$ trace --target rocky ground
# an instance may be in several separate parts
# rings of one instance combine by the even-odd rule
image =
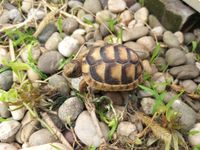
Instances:
[[[0,150],[49,150],[56,149],[60,150],[83,149],[93,150],[98,149],[147,149],[151,150],[174,149],[192,149],[196,150],[200,149],[200,113],[200,53],[198,45],[200,41],[200,28],[186,33],[179,31],[173,32],[166,30],[152,14],[140,3],[133,0],[47,0],[25,0],[21,1],[15,0],[1,0],[0,5],[0,61],[1,65],[0,72]],[[108,43],[113,44],[119,43],[131,48],[140,56],[144,68],[143,83],[135,90],[128,92],[111,92],[79,93],[79,85],[81,78],[68,78],[63,75],[63,67],[73,59],[77,57],[80,52],[85,51],[94,46],[102,46]]]

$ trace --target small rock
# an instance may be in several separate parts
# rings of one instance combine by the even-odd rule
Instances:
[[[72,0],[68,2],[68,6],[71,8],[82,7],[83,5],[83,3],[79,1],[73,0]]]
[[[150,54],[149,53],[144,46],[138,43],[134,42],[126,42],[124,45],[128,47],[129,48],[130,48],[136,52],[141,59],[147,59],[148,58]]]
[[[180,42],[179,42],[177,37],[171,32],[169,31],[165,31],[167,32],[164,32],[163,36],[163,40],[165,44],[167,44],[168,47],[173,48],[173,47],[178,48],[180,44]]]
[[[0,16],[0,24],[5,24],[9,22],[9,11],[4,9]]]
[[[22,11],[26,12],[27,14],[29,11],[33,6],[33,0],[23,0],[22,2],[22,6],[21,7]]]
[[[83,79],[82,76],[77,78],[72,78],[70,79],[71,83],[71,86],[75,89],[79,91],[79,85],[82,79]]]
[[[145,37],[141,37],[141,38],[137,40],[137,44],[138,43],[144,46],[145,47],[146,47],[149,52],[152,52],[155,47],[156,44],[154,40],[151,36],[143,36]]]
[[[153,15],[149,15],[148,22],[151,28],[152,28],[159,26],[163,26],[161,24],[157,18],[158,17],[156,17]]]
[[[32,17],[36,20],[40,20],[44,18],[46,14],[44,10],[41,9],[31,8],[29,12],[28,13],[28,17]]]
[[[172,107],[180,116],[180,122],[184,129],[188,129],[192,127],[195,123],[197,118],[197,115],[195,111],[190,107],[186,104],[180,100],[175,100],[173,104],[172,103]]]
[[[0,74],[0,89],[5,90],[6,90],[6,91],[10,89],[13,83],[13,76],[12,71],[8,70],[5,71],[1,73]]]
[[[28,61],[29,49],[30,51],[30,52],[32,56],[32,57],[34,60],[38,60],[39,56],[40,58],[41,52],[39,46],[35,46],[37,47],[34,47],[30,49],[27,47],[26,47],[23,49],[22,50],[21,57],[23,61],[27,63]]]
[[[40,57],[38,61],[38,64],[37,65],[39,69],[43,72],[47,74],[52,74],[56,72],[57,70],[58,72],[59,64],[60,60],[64,58],[63,57],[59,52],[55,51],[46,51],[48,52],[43,53]]]
[[[52,120],[56,127],[62,131],[63,130],[65,126],[62,122],[57,114],[52,114],[50,113],[48,114],[49,116]]]
[[[185,33],[184,34],[184,43],[187,44],[192,43],[190,42],[195,41],[195,35],[193,33],[189,32]]]
[[[29,139],[29,145],[32,146],[36,146],[45,144],[53,142],[56,142],[57,140],[55,137],[49,130],[45,129],[41,129],[37,131],[32,134]]]
[[[90,32],[86,34],[85,39],[87,41],[94,39],[94,32]]]
[[[67,148],[64,144],[58,143],[48,143],[50,144],[45,144],[37,146],[36,146],[25,148],[19,149],[22,150],[53,150],[56,149],[52,146],[55,146],[57,149],[62,150],[67,150]]]
[[[40,80],[41,79],[38,73],[36,72],[31,68],[27,70],[27,75],[30,81],[35,82],[33,81]]]
[[[167,62],[169,66],[176,66],[184,64],[186,62],[186,58],[185,53],[181,50],[176,48],[172,48],[168,50],[165,55],[166,59]]]
[[[95,30],[94,35],[94,37],[95,41],[102,40],[102,36],[99,30]]]
[[[77,35],[83,35],[81,36],[85,35],[86,31],[83,29],[77,29],[73,32],[72,36]]]
[[[20,14],[19,10],[14,8],[15,9],[11,9],[9,12],[9,20],[10,18],[13,22],[14,23],[18,23],[22,21],[21,12]]]
[[[72,54],[76,52],[77,51],[78,51],[80,45],[78,40],[72,37],[68,36],[67,36],[59,43],[58,48],[59,51],[63,56],[68,57]]]
[[[149,61],[148,60],[144,60],[143,59],[142,64],[144,71],[150,74],[152,74],[152,69]]]
[[[186,92],[190,93],[194,93],[196,91],[197,87],[197,85],[194,81],[190,80],[185,80],[183,81],[182,81],[180,85],[182,85],[186,91]]]
[[[108,0],[108,8],[111,12],[116,13],[123,12],[121,11],[125,10],[126,6],[126,4],[124,0]]]
[[[86,15],[82,16],[81,20],[85,21],[86,20],[91,21],[89,22],[94,22],[94,17],[90,14],[84,14]]]
[[[90,11],[95,14],[98,12],[102,10],[100,1],[98,0],[85,0],[83,7],[87,10]]]
[[[125,136],[130,138],[131,140],[135,140],[137,132],[136,126],[132,123],[131,122],[123,121],[119,123],[117,130],[117,134],[121,136]]]
[[[63,96],[68,96],[70,91],[70,89],[65,78],[63,76],[55,74],[56,75],[54,75],[50,77],[48,83],[49,81],[49,85],[50,85],[57,89],[59,93]]]
[[[122,39],[124,42],[137,39],[148,34],[149,31],[147,27],[146,27],[140,26],[142,27],[135,27],[131,29],[124,30],[122,37]]]
[[[105,24],[101,24],[100,27],[100,32],[102,36],[103,37],[108,36],[110,32],[109,32],[108,28],[108,24],[106,22]]]
[[[101,137],[98,135],[96,127],[88,111],[83,111],[78,117],[75,125],[74,130],[77,136],[80,140],[82,142],[86,145],[89,146],[93,145],[94,147],[98,147],[99,145],[103,143],[102,137]],[[102,122],[100,122],[100,126],[105,139],[107,139],[108,135],[108,131],[109,131],[107,126]]]
[[[167,63],[163,57],[157,57],[157,58],[154,63],[155,63],[155,64],[159,71],[162,71],[166,68],[167,70],[166,66],[167,68]]]
[[[168,92],[167,92],[164,98],[164,102],[167,103],[172,100],[177,96],[177,93],[175,92],[170,91]]]
[[[153,107],[155,104],[155,99],[149,98],[142,98],[141,105],[143,110],[145,114],[150,115],[153,113]]]
[[[85,37],[79,34],[72,34],[72,37],[79,41],[79,45],[84,45],[85,43]]]
[[[66,131],[65,133],[64,131],[64,136],[69,143],[72,144],[75,142],[74,136],[72,132],[70,131]]]
[[[120,22],[124,24],[124,25],[128,25],[129,22],[133,19],[133,15],[132,14],[129,10],[126,10],[120,14]]]
[[[135,12],[136,12],[142,7],[140,3],[136,2],[136,3],[132,5],[129,9],[130,11]]]
[[[113,104],[114,105],[118,105],[119,106],[124,104],[124,100],[122,94],[123,93],[117,92],[106,92],[105,95],[106,96],[112,100]]]
[[[98,12],[97,11],[96,17],[96,21],[99,23],[104,23],[110,20],[111,19],[112,19],[116,18],[116,14],[114,14],[108,10],[103,10]]]
[[[53,24],[55,23],[50,23],[42,30],[43,31],[39,34],[38,39],[41,43],[45,43],[53,33],[57,31],[57,29],[55,25]]]
[[[189,142],[193,147],[198,146],[200,145],[200,123],[196,123],[193,128],[188,132],[192,132],[190,133],[195,132],[195,134],[189,134],[188,138]]]
[[[154,36],[155,36],[160,39],[162,37],[164,30],[162,26],[156,26],[158,27],[153,27],[155,28],[151,29],[151,35]]]
[[[45,48],[48,50],[57,50],[58,49],[58,45],[62,40],[62,39],[59,33],[57,32],[56,32],[52,34],[46,42],[45,44]]]
[[[148,17],[149,13],[146,7],[143,7],[141,8],[135,12],[134,17],[136,20],[141,20],[139,21],[147,22]]]
[[[153,82],[154,80],[156,90],[159,92],[161,92],[165,91],[167,82],[165,76],[165,74],[160,72],[158,72],[154,74],[152,78]]]
[[[72,34],[78,27],[79,25],[77,21],[73,18],[67,18],[63,20],[62,27],[63,31],[68,35]]]
[[[126,3],[127,7],[129,7],[135,4],[136,2],[136,0],[124,0]]]
[[[197,62],[195,62],[195,65],[198,69],[200,72],[200,64],[197,60]]]
[[[149,92],[143,90],[139,90],[138,93],[138,97],[142,98],[147,97],[149,97],[153,95]]]
[[[123,106],[113,105],[113,107],[115,111],[114,113],[112,110],[106,112],[106,117],[109,117],[107,118],[111,120],[114,118],[112,117],[117,117],[121,119],[121,121],[123,117],[123,120],[126,116],[126,112],[125,114],[126,108]]]
[[[195,61],[196,57],[194,53],[188,53],[184,56],[186,56],[186,64],[195,64]]]
[[[20,127],[20,123],[17,121],[13,120],[9,120],[9,121],[2,122],[0,125],[0,141],[3,142],[13,142],[15,137],[15,135],[19,129]]]
[[[182,32],[178,31],[173,34],[177,37],[177,38],[180,44],[183,44],[184,40],[184,36]]]
[[[193,80],[197,83],[200,83],[200,76],[196,78]]]
[[[16,105],[10,105],[9,108],[11,111],[12,118],[15,120],[20,120],[24,117],[26,110],[26,109],[27,108],[23,107],[18,108],[20,107]]]
[[[58,114],[59,118],[63,121],[64,124],[69,124],[74,121],[77,117],[83,110],[84,107],[82,102],[76,97],[72,97],[70,98],[69,98],[62,104],[58,110]]]
[[[171,73],[169,74],[171,74],[179,79],[191,79],[196,78],[199,74],[200,72],[196,66],[192,65],[181,65],[183,66],[179,66],[171,68],[169,72]]]
[[[7,103],[1,102],[0,103],[0,117],[5,118],[9,118],[10,117],[10,113]]]
[[[4,143],[0,143],[0,150],[19,150],[18,147],[17,147],[13,144]]]

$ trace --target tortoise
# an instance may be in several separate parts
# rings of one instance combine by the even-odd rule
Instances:
[[[93,89],[103,91],[128,91],[132,90],[136,88],[138,84],[142,82],[142,76],[143,68],[139,57],[135,51],[121,44],[113,45],[109,44],[104,46],[94,47],[89,50],[85,55],[76,59],[65,65],[64,70],[64,75],[68,77],[78,77],[82,75],[83,79],[79,86],[84,87],[83,85],[89,85]]]

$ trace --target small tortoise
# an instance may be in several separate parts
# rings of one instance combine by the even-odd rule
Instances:
[[[82,84],[85,83],[94,89],[104,91],[128,91],[134,89],[138,84],[142,82],[142,76],[143,68],[140,59],[136,53],[131,49],[122,45],[107,45],[100,47],[96,47],[89,50],[87,54],[83,55],[81,58],[73,60],[70,64],[65,65],[64,70],[64,75],[68,77],[77,77],[82,75],[83,79]]]

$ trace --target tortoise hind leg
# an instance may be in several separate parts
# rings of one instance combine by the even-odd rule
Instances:
[[[79,84],[79,91],[82,93],[86,93],[87,91],[87,86],[88,86],[84,79],[82,79]]]
[[[72,60],[72,61],[64,66],[64,75],[68,77],[73,78],[80,77],[82,73],[81,64],[82,63],[78,60]]]

